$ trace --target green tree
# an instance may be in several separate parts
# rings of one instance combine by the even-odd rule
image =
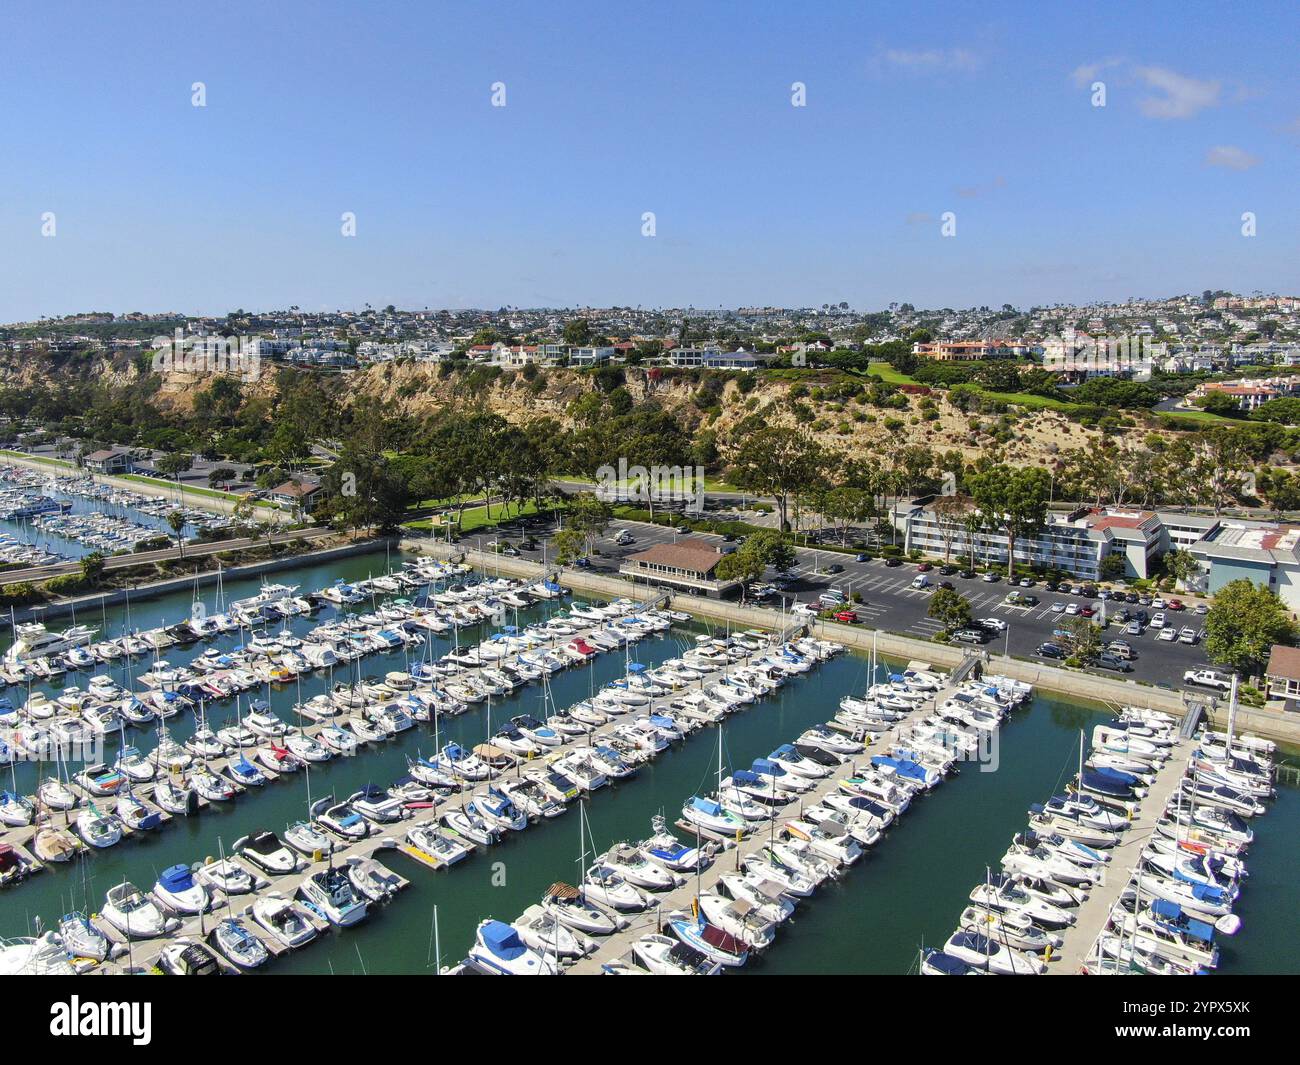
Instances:
[[[938,588],[931,595],[927,610],[927,616],[942,623],[945,636],[970,624],[972,617],[972,610],[970,602],[954,589]]]
[[[1268,589],[1243,578],[1231,582],[1217,592],[1205,622],[1205,649],[1211,660],[1229,666],[1244,676],[1258,676],[1262,671],[1273,645],[1294,643],[1295,627],[1280,599]]]
[[[1065,626],[1071,634],[1072,656],[1082,664],[1088,664],[1096,660],[1100,653],[1101,647],[1100,628],[1089,619],[1081,617],[1072,617]]]
[[[731,479],[741,487],[773,496],[777,503],[781,531],[790,531],[789,513],[790,503],[815,491],[825,480],[828,458],[823,448],[807,433],[787,427],[772,426],[743,434],[733,457]]]
[[[1007,572],[1009,577],[1014,571],[1016,543],[1036,534],[1046,522],[1051,479],[1047,471],[1039,467],[1014,468],[1006,465],[997,465],[970,478],[971,494],[986,519],[1005,534],[1007,543]]]
[[[1164,557],[1164,568],[1179,583],[1185,586],[1188,579],[1200,572],[1201,567],[1196,558],[1187,550],[1176,549],[1166,553]]]
[[[604,534],[613,515],[609,505],[592,493],[584,492],[576,495],[570,500],[566,515],[569,528],[578,532],[583,537],[588,554],[592,549],[592,542],[595,537]]]
[[[555,553],[555,560],[561,565],[583,556],[586,543],[586,539],[580,530],[570,526],[556,532],[552,539],[552,543]]]
[[[92,587],[98,585],[105,571],[105,557],[102,552],[96,551],[83,557],[80,562],[82,578],[86,585]]]

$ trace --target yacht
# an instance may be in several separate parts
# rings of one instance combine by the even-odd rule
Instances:
[[[259,896],[254,902],[252,908],[253,919],[277,941],[291,949],[304,946],[315,938],[317,933],[309,912],[299,903],[278,893],[270,893]]]
[[[17,625],[15,630],[16,640],[5,654],[5,662],[16,664],[69,650],[89,643],[97,630],[89,626],[75,625],[59,633],[49,632],[44,624],[35,622]]]
[[[488,919],[480,923],[476,932],[475,942],[469,953],[469,960],[476,968],[493,975],[553,975],[559,972],[558,964],[535,952],[522,941],[517,930],[512,926],[496,920]]]
[[[157,905],[128,881],[109,889],[102,911],[103,917],[119,931],[131,939],[141,939],[154,938],[164,934],[167,928],[167,921]]]
[[[197,880],[189,867],[183,864],[177,864],[166,869],[158,879],[153,889],[153,896],[169,910],[181,914],[199,914],[208,911],[212,901],[206,886]]]
[[[357,923],[366,916],[368,903],[363,899],[359,899],[347,872],[343,867],[332,867],[313,874],[299,886],[299,893],[305,901],[324,915],[332,924],[342,927],[347,927]]]

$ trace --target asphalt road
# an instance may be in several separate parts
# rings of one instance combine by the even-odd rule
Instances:
[[[918,574],[914,562],[890,568],[880,559],[857,563],[852,554],[797,548],[797,562],[781,595],[787,604],[816,602],[818,595],[832,587],[849,596],[857,592],[864,602],[852,606],[864,626],[929,640],[942,626],[926,616],[930,591],[913,589],[911,583]],[[1041,584],[1024,592],[1038,597],[1039,603],[1032,607],[1008,605],[1004,600],[1010,588],[1004,579],[989,584],[980,579],[942,578],[932,570],[931,580],[949,579],[970,602],[975,619],[996,618],[1007,624],[1007,630],[984,645],[987,649],[1059,666],[1059,662],[1037,656],[1037,647],[1068,619],[1052,610],[1054,603],[1091,605],[1100,612],[1100,601],[1045,591]],[[1198,632],[1196,644],[1157,641],[1158,630],[1146,629],[1140,637],[1121,633],[1117,624],[1105,632],[1104,640],[1124,639],[1135,651],[1132,673],[1118,674],[1098,669],[1096,673],[1181,687],[1184,670],[1209,666],[1202,644],[1204,618],[1186,609],[1180,612],[1166,611],[1167,618],[1179,628],[1187,626]],[[590,570],[615,574],[624,557],[654,545],[682,538],[666,527],[636,522],[613,521],[605,536],[596,540]],[[542,540],[552,527],[540,525],[466,536],[461,543],[485,550],[492,539],[518,547],[525,530],[539,537],[538,550],[521,552],[522,556],[538,561],[543,560]],[[624,528],[636,540],[633,545],[619,546],[613,541]],[[844,570],[832,576],[816,572],[836,563]],[[693,532],[694,537],[721,544],[721,536]],[[1111,602],[1106,609],[1112,613],[1120,606]],[[767,603],[776,607],[780,601],[772,597]],[[768,579],[780,576],[769,570]]]

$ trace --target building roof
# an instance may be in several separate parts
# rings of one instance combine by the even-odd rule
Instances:
[[[687,538],[674,543],[657,544],[644,551],[629,556],[628,562],[652,564],[700,574],[709,574],[722,558],[722,554],[708,542],[693,538]]]
[[[1294,680],[1300,680],[1300,648],[1278,645],[1273,645],[1266,671],[1266,677]]]
[[[320,489],[320,484],[305,483],[293,480],[289,480],[272,490],[271,495],[277,495],[304,498]]]
[[[85,456],[86,461],[104,461],[113,457],[124,456],[128,454],[126,450],[118,448],[113,448],[109,449],[99,450]]]

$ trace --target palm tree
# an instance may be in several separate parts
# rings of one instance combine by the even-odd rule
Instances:
[[[176,538],[181,557],[184,558],[184,542],[181,532],[186,524],[184,514],[179,510],[172,510],[167,514],[166,519]]]

